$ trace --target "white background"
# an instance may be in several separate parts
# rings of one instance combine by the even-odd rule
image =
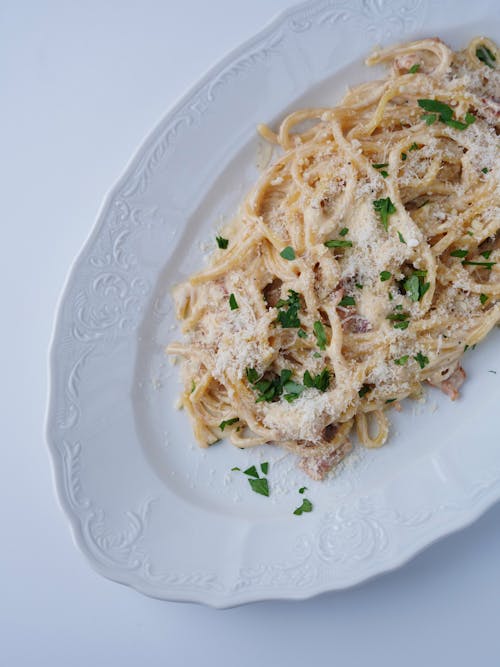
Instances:
[[[47,353],[57,301],[70,265],[91,228],[106,191],[117,179],[134,150],[162,114],[212,64],[291,3],[284,0],[143,1],[29,2],[4,1],[0,5],[0,78],[1,306],[1,406],[2,455],[0,461],[0,664],[5,666],[164,665],[323,665],[486,666],[499,664],[500,634],[500,505],[493,508],[474,525],[435,544],[404,567],[357,588],[299,603],[260,603],[224,611],[150,599],[96,575],[73,545],[67,522],[55,498],[51,468],[43,435],[47,388]]]

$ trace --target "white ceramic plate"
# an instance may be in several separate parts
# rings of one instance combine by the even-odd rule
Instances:
[[[257,175],[256,160],[262,148],[255,131],[257,122],[274,122],[290,109],[338,101],[347,86],[374,76],[361,62],[374,44],[438,35],[457,48],[480,32],[499,39],[500,27],[494,3],[361,0],[347,2],[313,2],[293,8],[215,67],[190,91],[151,134],[107,199],[94,230],[74,266],[61,303],[52,348],[48,434],[61,501],[71,521],[78,544],[98,572],[150,595],[166,599],[198,601],[221,607],[268,598],[300,598],[349,586],[401,564],[430,542],[472,521],[500,496],[500,449],[497,435],[500,392],[499,331],[465,359],[469,378],[460,401],[454,404],[431,389],[426,403],[407,405],[401,415],[390,414],[394,425],[389,445],[378,451],[356,450],[344,466],[324,483],[312,483],[295,468],[293,459],[269,447],[245,452],[223,443],[206,451],[196,447],[186,416],[173,408],[179,389],[176,370],[164,357],[163,346],[177,335],[168,289],[203,263],[203,241],[212,240],[217,222],[231,213]],[[269,460],[270,498],[252,493],[244,475],[229,472],[232,466],[244,466]],[[305,483],[315,511],[298,517],[292,513],[302,500],[296,490]]]

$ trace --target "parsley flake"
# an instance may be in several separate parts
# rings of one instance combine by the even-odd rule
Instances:
[[[481,252],[481,256],[485,258],[485,259],[489,259],[489,258],[491,254],[492,250],[486,250],[488,251]]]
[[[480,295],[480,301],[483,306],[489,298],[486,294],[482,293]]]
[[[380,279],[383,283],[384,282],[388,280],[392,277],[392,273],[388,271],[382,271],[380,274]]]
[[[455,249],[457,250],[453,250],[450,254],[450,256],[460,258],[464,258],[467,256],[468,252],[468,250],[466,249]]]
[[[396,208],[393,203],[389,197],[383,198],[373,201],[373,206],[375,211],[379,214],[380,220],[383,226],[386,231],[388,230],[388,219],[390,215],[396,212]]]
[[[260,478],[256,479],[248,479],[249,484],[253,491],[259,494],[263,495],[267,497],[269,496],[269,491],[268,480],[265,478]]]
[[[420,68],[420,65],[421,64],[417,63],[413,65],[408,71],[409,74],[414,74],[418,72]]]
[[[475,116],[470,113],[465,113],[464,122],[453,119],[453,109],[448,105],[438,100],[426,99],[418,99],[417,102],[419,106],[427,112],[432,112],[421,115],[421,118],[429,125],[433,124],[439,117],[439,121],[449,126],[459,130],[464,130],[470,125],[475,122]]]
[[[306,512],[311,512],[313,508],[313,506],[311,502],[306,498],[304,498],[300,507],[299,507],[294,510],[293,514],[299,516]]]
[[[324,245],[329,248],[333,248],[352,247],[352,241],[348,240],[341,240],[333,239],[325,242]]]
[[[348,233],[349,229],[346,227],[345,227],[340,230],[339,235],[343,237],[344,236]]]
[[[301,338],[306,338],[307,336],[307,334],[305,330],[303,329],[299,329],[299,332],[298,330],[297,335]]]
[[[305,486],[304,486],[300,488],[298,492],[301,494],[303,494],[308,488]]]
[[[482,173],[487,174],[489,171],[490,170],[486,167],[485,167],[481,169]]]
[[[300,328],[300,321],[298,317],[298,312],[300,308],[300,297],[298,293],[291,289],[288,291],[289,299],[285,300],[280,299],[277,304],[278,309],[286,307],[286,310],[279,310],[278,315],[278,320],[283,328]]]
[[[406,161],[407,157],[407,154],[404,152],[402,152],[401,155],[401,159],[402,161]]]
[[[264,462],[260,464],[260,467],[263,474],[267,474],[268,472],[268,466],[269,466],[268,462]]]
[[[303,379],[304,386],[308,388],[314,388],[320,391],[324,392],[328,389],[330,382],[330,372],[326,367],[322,372],[313,377],[309,371],[307,370],[304,372]]]
[[[220,249],[227,249],[229,242],[229,240],[224,238],[220,236],[216,236],[216,240],[217,244]]]
[[[403,355],[403,356],[397,359],[394,359],[394,363],[397,365],[401,366],[405,365],[409,358],[409,355]]]
[[[396,306],[393,312],[385,318],[393,322],[393,328],[398,329],[404,330],[408,328],[409,324],[409,319],[410,315],[409,312],[403,311],[401,306],[399,307]]]
[[[253,465],[243,471],[245,475],[255,478],[259,478],[259,475],[255,466]]]
[[[416,356],[413,357],[414,359],[419,365],[421,369],[425,368],[425,366],[429,364],[429,360],[427,356],[425,356],[420,352],[418,352]]]
[[[476,57],[487,66],[493,70],[495,66],[494,63],[496,60],[496,56],[492,53],[490,49],[484,45],[482,45],[476,48]]]
[[[354,306],[356,302],[355,301],[354,297],[350,296],[346,296],[341,299],[337,305],[341,307],[343,307]]]
[[[414,151],[419,149],[419,147],[417,143],[415,142],[413,142],[410,147],[409,150],[410,151]]]
[[[235,297],[233,293],[230,294],[229,301],[230,309],[233,310],[238,309],[239,307]]]
[[[398,235],[400,242],[406,244],[406,242],[401,232],[399,231],[398,230]]]
[[[464,260],[463,262],[462,260],[462,265],[467,265],[480,266],[486,268],[487,270],[491,270],[492,268],[496,263],[497,262],[483,262]]]
[[[420,300],[430,287],[430,282],[424,282],[427,272],[421,270],[417,270],[412,275],[407,278],[403,284],[406,293],[412,301],[416,302]]]
[[[280,256],[285,259],[289,261],[293,261],[296,257],[294,249],[290,246],[286,246],[280,253]]]
[[[315,321],[313,327],[315,335],[317,340],[317,344],[320,350],[325,350],[327,341],[326,333],[323,324],[319,321]]]
[[[224,431],[226,427],[231,425],[239,421],[239,417],[235,417],[228,420],[223,420],[219,425],[220,431]]]

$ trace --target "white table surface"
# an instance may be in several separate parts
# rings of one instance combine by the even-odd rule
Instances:
[[[4,0],[0,5],[0,183],[3,239],[1,268],[2,318],[0,354],[2,371],[0,424],[3,436],[0,475],[2,541],[0,551],[0,665],[50,667],[157,665],[322,665],[487,666],[500,664],[500,504],[493,508],[474,525],[435,544],[400,569],[353,589],[298,603],[270,602],[221,611],[190,604],[167,603],[148,598],[96,575],[72,542],[67,522],[56,501],[50,463],[43,435],[47,389],[47,353],[55,309],[69,266],[89,232],[105,194],[147,132],[163,113],[210,65],[290,4],[289,0],[207,1],[134,0],[42,1]]]

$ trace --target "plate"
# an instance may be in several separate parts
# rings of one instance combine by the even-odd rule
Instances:
[[[201,602],[222,607],[263,599],[300,598],[350,586],[401,564],[432,541],[471,522],[500,497],[500,448],[491,434],[498,430],[498,405],[500,397],[499,334],[497,330],[464,360],[469,376],[460,401],[454,404],[430,389],[424,402],[405,405],[402,413],[394,416],[390,442],[379,451],[358,448],[325,483],[311,482],[295,466],[293,458],[268,446],[243,452],[224,442],[205,451],[196,447],[187,417],[174,407],[179,390],[178,371],[165,357],[164,346],[178,335],[169,288],[201,266],[213,242],[216,226],[230,215],[258,174],[257,163],[270,158],[254,130],[258,122],[276,123],[286,112],[297,107],[334,104],[350,85],[375,76],[361,61],[372,46],[438,34],[457,49],[478,33],[500,38],[494,3],[363,0],[352,2],[310,2],[283,13],[266,29],[220,62],[172,109],[145,142],[106,201],[91,236],[74,265],[60,305],[52,346],[48,437],[60,499],[71,522],[76,542],[101,574],[158,598]],[[270,498],[252,493],[245,476],[230,469],[269,461]],[[297,489],[305,484],[315,510],[297,517],[292,512],[302,501]]]

